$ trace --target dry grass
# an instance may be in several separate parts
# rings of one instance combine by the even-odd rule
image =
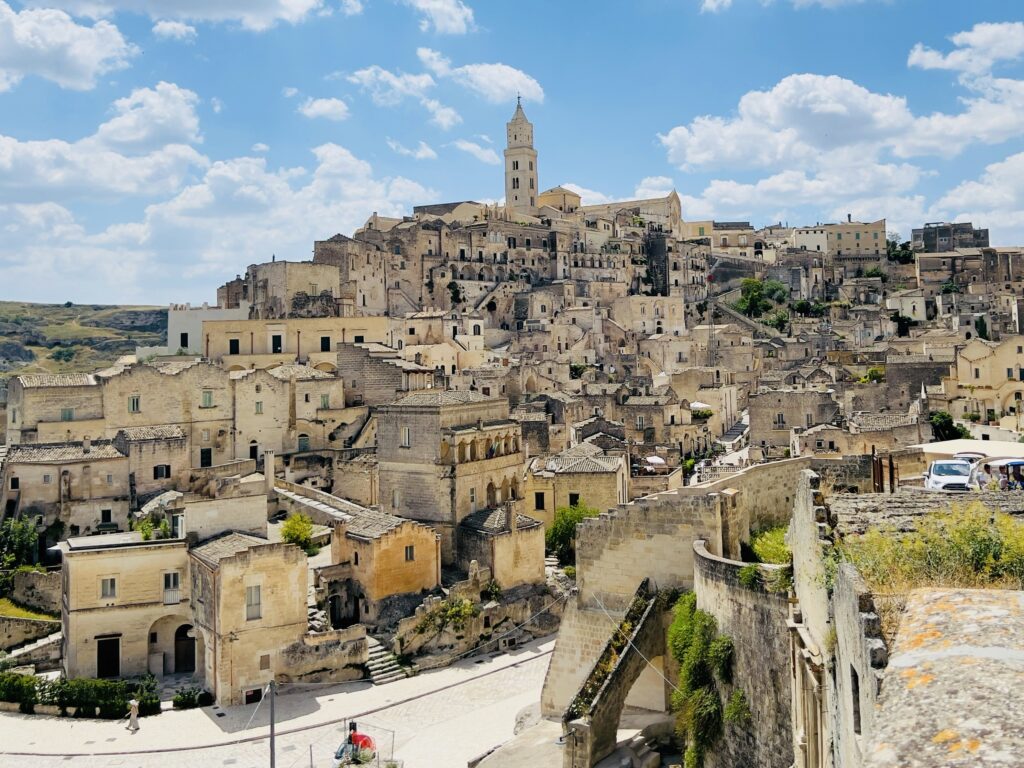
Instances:
[[[31,610],[18,605],[6,597],[0,599],[0,616],[19,618],[42,620],[54,620],[58,618],[56,615],[43,613]]]

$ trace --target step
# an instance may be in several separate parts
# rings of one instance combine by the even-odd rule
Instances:
[[[376,685],[381,685],[396,681],[405,677],[404,672],[396,672],[391,674],[378,677],[371,678],[371,681]]]

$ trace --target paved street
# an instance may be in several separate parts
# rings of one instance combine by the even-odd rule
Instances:
[[[516,713],[538,700],[554,639],[550,638],[494,658],[464,660],[457,665],[379,687],[363,683],[312,687],[277,697],[277,768],[309,767],[311,745],[314,766],[330,765],[330,755],[343,737],[344,719],[357,716],[361,728],[376,736],[383,755],[388,753],[393,732],[395,757],[404,761],[407,768],[453,768],[511,738]],[[121,723],[0,713],[0,766],[46,768],[71,765],[83,768],[122,766],[126,768],[221,766],[244,768],[269,766],[268,735],[268,706],[265,701],[253,717],[255,705],[169,713],[141,720],[142,729],[132,736]]]

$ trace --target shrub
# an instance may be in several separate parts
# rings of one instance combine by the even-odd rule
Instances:
[[[725,708],[724,713],[724,718],[726,722],[733,724],[743,724],[747,722],[751,719],[751,715],[746,697],[742,690],[737,689],[733,691]]]
[[[751,536],[750,547],[751,551],[758,562],[774,564],[788,564],[790,560],[790,551],[785,539],[788,528],[788,524],[755,532]]]
[[[733,642],[729,636],[719,635],[710,644],[708,651],[709,662],[717,677],[724,682],[732,682],[732,667],[734,652]]]
[[[19,704],[20,711],[27,713],[32,713],[37,702],[37,694],[34,676],[6,672],[0,674],[0,700]]]
[[[482,591],[481,597],[486,600],[500,601],[503,593],[502,588],[496,580],[492,578]]]
[[[312,547],[313,524],[311,518],[304,514],[299,513],[287,518],[281,527],[281,537],[284,542],[296,545],[308,553]]]
[[[212,705],[214,699],[212,694],[198,687],[190,687],[180,691],[173,697],[172,704],[175,709],[188,709]]]
[[[748,589],[757,589],[761,582],[761,577],[760,570],[757,564],[748,564],[739,569],[738,575],[738,579],[741,585]]]
[[[691,409],[691,418],[699,420],[705,420],[710,419],[713,415],[713,411],[710,409],[697,408],[699,409]]]
[[[564,566],[575,562],[575,541],[577,525],[585,519],[600,514],[597,509],[580,503],[570,507],[561,507],[557,509],[551,526],[546,533],[545,540],[547,551],[557,557],[559,564]]]
[[[425,615],[415,628],[416,634],[422,634],[428,632],[440,633],[450,626],[456,632],[462,631],[469,619],[479,615],[480,609],[466,598],[453,600],[449,599]]]
[[[575,581],[577,575],[576,566],[569,565],[564,567],[564,572],[567,577]]]

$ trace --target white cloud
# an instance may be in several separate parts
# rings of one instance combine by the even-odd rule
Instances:
[[[382,106],[395,106],[410,98],[418,101],[431,115],[431,121],[446,131],[459,123],[463,120],[457,111],[426,95],[436,84],[430,74],[425,73],[413,74],[389,71],[377,65],[373,65],[357,71],[347,77],[348,81],[358,85],[370,95],[375,104]]]
[[[177,21],[160,20],[153,26],[152,31],[155,37],[166,40],[173,40],[190,43],[194,41],[197,35],[196,29],[190,25]]]
[[[574,192],[581,196],[581,205],[594,205],[612,202],[615,198],[611,197],[600,192],[583,187],[574,183],[566,183],[561,186]]]
[[[422,16],[420,27],[423,31],[433,30],[442,34],[465,34],[474,28],[473,10],[460,0],[405,0],[406,4],[420,12]]]
[[[251,146],[251,152],[258,153],[264,153],[268,152],[270,148],[266,143],[259,142]]]
[[[450,79],[492,103],[501,103],[510,101],[518,96],[531,101],[543,102],[544,92],[540,84],[531,76],[520,70],[502,63],[479,63],[465,65],[453,68],[450,61],[439,52],[428,48],[419,48],[416,53],[424,65],[436,76]]]
[[[291,98],[299,94],[299,90],[291,86],[282,88],[282,95],[286,98]]]
[[[926,69],[941,69],[957,71],[970,75],[979,75],[990,72],[996,63],[1020,60],[1024,55],[1024,22],[1006,22],[1002,23],[978,23],[969,30],[959,32],[949,38],[956,48],[947,54],[943,54],[920,43],[916,44],[909,54],[908,66]]]
[[[202,142],[195,107],[198,101],[196,94],[173,84],[161,82],[154,88],[140,88],[113,104],[114,116],[99,127],[93,135],[74,142],[58,140],[24,141],[0,135],[0,201],[31,203],[79,198],[112,199],[128,196],[149,196],[176,192],[194,168],[204,168],[209,162],[190,145]]]
[[[701,11],[704,12],[717,12],[729,9],[732,5],[733,0],[702,0]]]
[[[951,190],[938,201],[937,206],[950,220],[971,220],[977,224],[990,227],[993,231],[992,244],[1015,245],[1024,242],[1024,152],[1008,156],[1005,160],[988,165],[979,179],[963,182]]]
[[[322,118],[334,121],[343,121],[349,117],[349,109],[345,102],[336,98],[308,98],[299,107],[297,111],[309,119]]]
[[[452,108],[444,105],[435,99],[422,99],[421,104],[432,114],[431,121],[443,129],[447,130],[462,122],[462,119],[458,112]]]
[[[101,20],[90,26],[80,25],[63,11],[51,9],[26,9],[16,13],[7,3],[0,0],[0,92],[8,90],[30,74],[53,81],[65,89],[88,90],[95,87],[98,76],[127,67],[130,59],[138,53],[138,49],[126,41],[115,25]]]
[[[217,97],[212,97],[210,100],[211,108],[215,114],[219,114],[223,110],[224,106],[223,101]]]
[[[236,22],[253,31],[266,30],[280,21],[296,24],[325,7],[324,0],[28,0],[27,5],[61,8],[77,16],[99,17],[110,16],[117,12],[124,12],[144,14],[154,19],[202,22]]]
[[[452,143],[458,149],[471,155],[482,162],[493,165],[497,165],[501,163],[499,155],[492,149],[488,147],[484,147],[474,142],[463,139],[458,139]]]
[[[437,154],[433,149],[423,141],[419,141],[418,146],[414,149],[406,147],[399,142],[388,137],[386,140],[389,147],[398,154],[404,156],[408,156],[418,160],[431,159],[437,159]]]
[[[153,88],[137,88],[127,97],[115,101],[113,105],[115,116],[99,127],[94,137],[96,141],[105,146],[138,151],[162,147],[171,144],[194,144],[202,141],[199,131],[199,119],[195,110],[199,97],[193,92],[172,83],[160,82]]]
[[[819,6],[828,9],[834,9],[846,5],[860,4],[868,0],[791,0],[793,6],[798,9],[801,9],[814,6]],[[732,7],[734,0],[702,0],[701,9],[702,12],[718,12],[726,10]],[[772,0],[761,0],[762,5],[768,5]]]
[[[634,193],[634,199],[647,199],[667,196],[674,188],[674,183],[672,178],[665,176],[644,177],[636,187]]]
[[[364,9],[361,0],[341,0],[341,9],[343,14],[347,16],[352,16],[361,14]]]
[[[269,259],[272,253],[281,258],[307,258],[311,241],[357,228],[374,209],[385,216],[402,216],[414,204],[437,194],[404,177],[376,177],[370,165],[339,145],[327,144],[314,148],[314,169],[270,169],[263,158],[239,158],[213,163],[199,180],[177,192],[171,199],[148,206],[140,220],[113,225],[97,233],[88,233],[67,210],[55,204],[0,206],[0,286],[19,286],[19,300],[160,303],[194,297],[197,301],[209,296],[218,281],[235,276],[240,252],[255,260]]]

